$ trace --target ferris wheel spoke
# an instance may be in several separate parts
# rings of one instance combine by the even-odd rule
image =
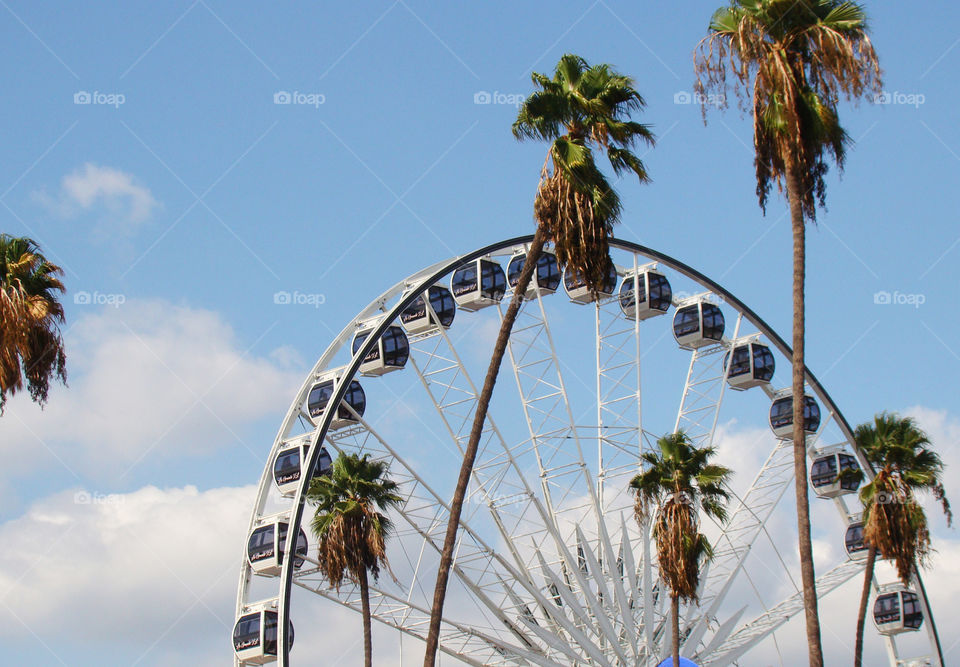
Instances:
[[[607,665],[608,663],[602,648],[596,643],[588,638],[581,628],[589,629],[596,633],[595,626],[587,611],[582,606],[583,600],[578,597],[570,584],[565,580],[569,573],[569,565],[564,561],[560,562],[564,566],[563,579],[549,565],[538,550],[537,555],[541,571],[555,595],[559,596],[562,602],[578,622],[569,626],[567,630],[588,655],[600,665]],[[594,614],[598,613],[594,609]]]
[[[603,611],[602,618],[616,619],[620,617],[624,633],[616,632],[609,623],[604,629],[616,651],[623,639],[627,637],[634,656],[639,656],[639,648],[636,642],[636,631],[633,616],[630,612],[622,584],[622,580],[615,571],[609,571],[608,578],[604,576],[603,568],[590,547],[579,524],[577,528],[578,551],[584,554],[584,563],[580,570],[586,569],[592,576]],[[607,551],[607,563],[615,562],[613,554]],[[608,589],[608,583],[613,583],[613,595]],[[626,660],[621,651],[616,652]],[[618,609],[612,608],[615,603]]]
[[[521,646],[508,643],[494,633],[486,631],[474,625],[468,625],[443,618],[440,650],[470,665],[513,664],[517,662],[492,662],[499,659],[514,657],[547,667],[555,667],[556,663],[550,661],[540,654]],[[411,603],[371,582],[369,586],[370,592],[371,617],[379,622],[402,631],[409,636],[424,640],[430,617],[430,610],[425,607]],[[294,581],[296,585],[312,593],[330,600],[359,613],[361,609],[359,590],[352,586],[348,592],[341,594],[329,588],[325,580],[321,578],[311,581],[301,577]]]
[[[707,655],[706,651],[702,657],[698,654],[695,659],[704,659],[703,667],[718,667],[731,664],[789,620],[803,609],[803,592],[798,592],[772,607],[767,611],[745,625]],[[841,563],[818,578],[816,584],[818,595],[825,596],[862,571],[863,563],[853,560],[849,560]]]
[[[546,518],[550,515],[529,487],[511,448],[506,443],[492,415],[488,415],[485,445],[478,454],[478,460],[474,467],[474,480],[502,540],[506,543],[520,578],[528,589],[534,587],[534,579],[521,553],[525,541],[537,546],[545,538]],[[413,345],[421,361],[413,357],[413,365],[444,424],[449,435],[460,448],[468,437],[477,398],[476,387],[447,333],[441,329],[432,344]],[[538,519],[527,516],[532,508]]]
[[[787,489],[793,480],[793,449],[790,441],[778,441],[748,490],[741,497],[736,507],[723,527],[723,534],[717,542],[709,571],[704,578],[701,590],[699,608],[702,612],[698,618],[687,619],[695,624],[687,638],[687,646],[696,647],[703,637],[729,591],[753,545]]]
[[[654,581],[648,530],[639,530],[636,540],[642,547],[642,571],[636,566],[631,530],[638,530],[632,523],[629,530],[623,512],[633,513],[633,502],[625,492],[629,481],[640,470],[639,455],[644,449],[644,441],[642,400],[639,290],[634,289],[626,295],[633,294],[633,311],[624,310],[621,296],[598,301],[596,305],[596,347],[598,447],[598,473],[600,490],[607,512],[620,514],[621,539],[618,560],[622,565],[631,596],[626,597],[621,576],[615,578],[615,590],[626,598],[627,611],[621,610],[627,635],[633,640],[641,630],[643,645],[636,654],[646,656],[658,654],[656,627],[657,606],[654,602]],[[631,257],[631,266],[624,268],[618,267],[618,272],[627,276],[639,276],[643,270],[657,268],[654,264],[644,263],[635,252]],[[620,504],[610,503],[608,491],[612,487]],[[656,343],[667,334],[666,329]]]
[[[746,609],[746,605],[732,615],[722,624],[717,628],[711,641],[703,650],[703,655],[709,655],[722,645],[734,630],[742,617]]]
[[[612,540],[604,534],[603,545],[608,563],[618,562],[618,568],[627,572],[629,590],[639,592],[632,545],[623,512],[632,510],[633,503],[626,491],[629,481],[639,470],[639,454],[643,450],[640,360],[639,317],[624,317],[619,297],[598,300],[595,304],[597,435],[598,494],[603,503],[605,515],[620,516],[621,535],[619,552],[614,556]],[[646,627],[652,619],[637,618],[632,607],[643,609],[624,587],[622,572],[610,576],[619,613],[614,615],[623,619],[623,631],[635,655],[640,656],[642,652],[636,641],[641,630],[645,630],[643,652],[652,650],[652,627]],[[637,271],[638,261],[633,255],[633,271]]]
[[[516,323],[508,344],[508,353],[520,396],[531,442],[540,472],[545,504],[559,533],[563,532],[557,519],[562,515],[570,514],[567,502],[583,491],[576,481],[586,469],[578,434],[569,415],[569,403],[559,370],[557,358],[549,333],[549,326],[540,296],[524,301],[518,313]],[[572,452],[569,446],[571,438],[576,446]]]
[[[412,530],[430,545],[438,555],[442,550],[443,532],[450,507],[406,462],[402,456],[384,440],[358,415],[353,414],[359,424],[346,437],[328,438],[328,442],[338,451],[366,451],[378,458],[399,464],[399,470],[393,467],[393,477],[402,491],[403,499],[401,514]],[[482,605],[482,611],[490,613],[523,642],[533,645],[531,641],[505,612],[503,604],[491,598],[492,593],[499,590],[499,582],[490,578],[489,571],[494,563],[509,572],[513,578],[521,578],[519,572],[502,559],[478,534],[466,518],[461,521],[462,535],[457,557],[452,568],[458,579],[473,594],[474,602]]]
[[[729,339],[725,338],[716,344],[704,345],[693,350],[674,431],[683,430],[698,447],[706,447],[712,445],[725,392],[727,375],[727,368],[724,362],[726,352],[730,349],[732,340],[736,340],[742,320],[742,315],[738,315],[733,338]]]
[[[741,496],[737,497],[737,504],[726,523],[722,524],[722,533],[715,546],[714,555],[701,586],[699,605],[690,609],[685,623],[690,630],[684,644],[694,650],[702,641],[734,582],[741,572],[745,561],[757,540],[766,531],[766,524],[794,479],[793,443],[788,440],[778,440],[748,490]],[[829,418],[820,425],[816,434],[808,437],[807,449],[811,456],[829,423]]]

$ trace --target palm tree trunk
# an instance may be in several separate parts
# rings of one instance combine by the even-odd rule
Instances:
[[[679,601],[677,593],[671,593],[671,621],[673,630],[672,635],[672,649],[673,663],[674,667],[680,667],[680,659],[679,652],[680,648],[679,625]]]
[[[866,614],[871,588],[877,551],[876,546],[870,546],[864,572],[864,578],[858,615],[855,646],[854,667],[862,667],[863,641]]]
[[[424,658],[424,667],[434,667],[439,644],[439,635],[443,608],[464,499],[471,475],[494,387],[517,314],[546,240],[546,230],[539,224],[526,256],[524,266],[510,303],[504,315],[484,382],[477,404],[471,431],[450,509],[450,514],[438,571]]]
[[[362,602],[363,631],[364,649],[364,663],[365,667],[372,667],[372,646],[371,623],[371,615],[369,599],[369,592],[367,571],[364,567],[360,573],[359,580]]]
[[[807,464],[804,410],[805,362],[804,358],[805,318],[805,223],[801,200],[800,183],[796,164],[792,162],[786,168],[787,193],[790,207],[793,242],[793,319],[792,380],[793,402],[793,432],[795,485],[801,571],[810,667],[823,667],[823,660],[812,548],[807,476]]]

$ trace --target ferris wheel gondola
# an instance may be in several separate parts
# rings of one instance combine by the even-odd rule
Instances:
[[[498,304],[504,296],[507,286],[506,277],[500,264],[488,259],[478,258],[460,265],[453,273],[451,279],[451,290],[458,307],[471,312]]]
[[[725,326],[725,321],[722,311],[717,305],[704,300],[699,300],[694,303],[679,307],[674,316],[673,331],[677,342],[683,349],[694,349],[720,342],[723,337]]]
[[[412,334],[421,334],[432,330],[439,326],[448,329],[452,324],[456,314],[456,302],[450,290],[438,285],[434,285],[412,302],[403,312],[400,318],[406,331]],[[428,311],[427,302],[429,302],[429,309],[432,313]]]
[[[850,558],[859,560],[866,559],[868,555],[868,549],[864,540],[864,525],[862,521],[854,521],[847,526],[844,538],[844,543],[846,552]]]
[[[528,299],[532,299],[539,295],[543,296],[554,293],[560,284],[561,278],[560,268],[555,254],[544,248],[537,261],[537,266],[532,276],[524,297]],[[526,253],[521,251],[510,258],[507,271],[508,283],[511,288],[516,288],[525,263]]]
[[[817,496],[823,498],[832,498],[853,493],[859,488],[861,480],[860,468],[855,457],[849,454],[839,451],[818,456],[811,465],[810,478],[811,484]]]
[[[727,380],[732,389],[743,390],[769,384],[773,377],[775,370],[775,358],[768,346],[753,341],[734,345],[724,365],[730,366],[727,370]]]
[[[597,297],[602,298],[613,296],[617,288],[618,274],[615,266],[611,263],[605,280],[595,296],[580,275],[567,268],[563,274],[563,279],[565,291],[572,302],[580,304],[586,304],[595,301]]]
[[[409,357],[410,348],[408,339],[404,331],[400,326],[392,325],[378,338],[376,343],[370,351],[365,355],[359,368],[361,374],[372,376],[379,376],[393,371],[400,370],[405,366]],[[373,326],[367,325],[353,337],[352,350],[354,354],[358,352],[372,332]]]
[[[641,268],[637,271],[631,271],[626,274],[619,290],[619,303],[624,315],[629,319],[636,319],[641,321],[666,313],[672,304],[672,289],[668,280],[665,275],[651,268],[645,269]]]
[[[267,576],[275,576],[280,574],[283,562],[286,538],[289,522],[278,517],[268,521],[254,530],[248,541],[247,554],[251,567],[256,574]],[[300,528],[296,543],[296,551],[295,568],[300,569],[304,562],[303,556],[307,554],[308,544],[305,532]]]
[[[238,661],[244,664],[253,664],[260,665],[269,663],[277,660],[279,638],[278,627],[278,612],[272,609],[261,609],[241,615],[235,624],[233,632],[233,640],[234,650]],[[288,641],[289,645],[293,646],[294,634],[292,623],[289,624]]]
[[[290,446],[286,446],[278,451],[274,461],[273,472],[274,482],[281,495],[288,496],[296,493],[307,462],[310,445],[309,440],[303,440]],[[330,473],[333,462],[332,457],[325,447],[321,447],[311,478],[317,475],[326,475]]]
[[[899,584],[893,584],[892,589],[878,595],[874,603],[873,612],[874,621],[878,631],[884,635],[891,636],[919,630],[924,621],[921,603],[916,592],[904,588]]]
[[[769,414],[769,424],[775,435],[779,439],[785,440],[793,437],[793,395],[791,390],[787,389],[780,392],[772,403]],[[821,420],[821,412],[815,398],[805,394],[803,404],[804,432],[808,435],[814,435],[820,426]]]

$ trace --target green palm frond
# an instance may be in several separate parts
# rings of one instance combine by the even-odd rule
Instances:
[[[826,27],[840,31],[847,31],[862,30],[866,28],[866,13],[862,6],[853,2],[843,2],[839,3],[822,0],[818,4],[818,8],[821,12],[825,11],[821,23]]]

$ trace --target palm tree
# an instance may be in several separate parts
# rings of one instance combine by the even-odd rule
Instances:
[[[864,507],[864,543],[868,549],[856,634],[855,667],[862,665],[863,637],[866,612],[877,555],[893,561],[900,579],[907,586],[917,566],[925,565],[931,550],[930,535],[924,510],[914,497],[917,491],[930,491],[940,504],[950,526],[953,516],[942,483],[943,464],[939,456],[932,450],[929,438],[913,419],[883,412],[872,423],[861,424],[855,431],[856,443],[873,469],[875,477],[860,490],[860,497]]]
[[[504,315],[480,395],[451,506],[433,600],[424,661],[425,667],[434,667],[439,646],[440,623],[462,508],[494,386],[517,313],[545,243],[554,242],[559,263],[582,277],[587,286],[595,293],[602,287],[610,265],[608,240],[621,212],[620,198],[594,160],[593,150],[604,150],[615,173],[633,172],[642,183],[649,179],[642,161],[630,150],[637,141],[653,145],[654,139],[648,126],[628,120],[630,112],[642,110],[646,103],[633,86],[633,79],[615,72],[608,64],[590,66],[582,57],[566,54],[559,60],[552,78],[533,72],[532,81],[539,88],[522,104],[512,130],[517,140],[538,139],[552,142],[543,167],[534,205],[536,230],[512,299]]]
[[[51,380],[58,379],[66,384],[65,352],[59,326],[64,320],[64,311],[57,292],[64,292],[65,288],[58,277],[63,273],[62,269],[45,258],[36,243],[32,239],[0,234],[0,413],[8,397],[22,390],[26,381],[31,398],[42,406],[46,403]]]
[[[644,452],[641,456],[645,469],[631,480],[630,486],[636,496],[635,515],[642,530],[653,508],[657,508],[653,526],[660,576],[671,592],[672,653],[674,667],[680,666],[679,602],[697,600],[701,565],[712,557],[712,548],[706,537],[699,532],[699,511],[720,521],[726,521],[727,481],[732,473],[730,469],[708,462],[717,453],[714,447],[697,448],[684,432],[680,431],[658,439],[660,452]]]
[[[815,667],[823,665],[810,531],[805,438],[803,432],[803,402],[805,375],[804,342],[805,220],[815,221],[816,204],[825,205],[825,178],[831,158],[841,170],[850,138],[839,123],[837,105],[841,97],[854,101],[870,93],[878,93],[882,86],[878,59],[867,34],[865,12],[859,4],[840,0],[733,0],[729,6],[718,9],[711,19],[708,36],[699,43],[695,54],[698,92],[716,91],[725,102],[729,72],[743,110],[752,112],[755,151],[756,191],[764,213],[773,184],[787,193],[793,238],[793,315],[792,368],[795,483],[801,568],[810,664]]]
[[[386,476],[388,465],[385,461],[371,461],[368,453],[361,456],[341,453],[334,462],[330,475],[318,475],[312,479],[306,497],[317,507],[311,523],[312,531],[319,541],[318,560],[321,570],[337,591],[345,578],[359,584],[362,602],[363,632],[366,667],[370,667],[372,660],[371,617],[369,598],[368,570],[377,581],[381,566],[389,567],[384,544],[392,529],[392,521],[383,512],[400,504],[402,499],[396,492],[397,484]]]

